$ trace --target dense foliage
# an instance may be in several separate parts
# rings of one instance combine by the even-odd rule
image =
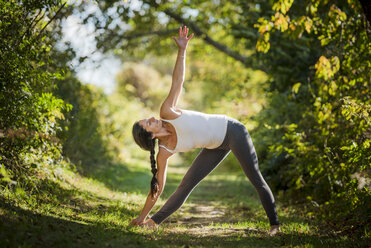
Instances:
[[[283,44],[290,42],[302,46],[302,50],[317,50],[316,61],[305,69],[306,75],[283,80],[281,76],[274,76],[275,82],[271,87],[272,96],[269,109],[262,112],[261,120],[269,129],[260,130],[262,136],[270,137],[270,152],[266,158],[270,166],[265,168],[270,181],[276,189],[284,190],[289,193],[292,199],[301,200],[305,199],[316,207],[311,210],[321,209],[324,216],[335,219],[345,226],[361,227],[368,223],[366,210],[370,203],[370,184],[369,180],[371,160],[370,137],[370,123],[371,103],[370,93],[371,71],[371,42],[369,38],[371,31],[370,24],[360,14],[362,10],[358,1],[341,1],[336,4],[325,1],[310,1],[305,5],[290,1],[276,1],[273,6],[275,14],[268,18],[260,18],[257,25],[260,35],[256,49],[272,57],[276,55],[274,51],[269,55],[271,46],[276,50],[280,49],[282,54],[295,61],[299,65],[292,68],[305,68],[308,61],[302,63],[300,59],[290,56],[290,48]],[[280,39],[270,40],[270,35],[276,35]],[[278,75],[277,69],[272,72]]]
[[[110,115],[109,107],[107,98],[102,91],[97,89],[90,85],[84,85],[75,78],[72,73],[68,73],[63,80],[57,82],[57,88],[54,93],[62,98],[65,102],[73,106],[72,110],[64,114],[66,119],[60,122],[62,130],[58,132],[58,136],[62,142],[63,148],[63,155],[71,161],[76,167],[79,172],[86,175],[86,173],[99,165],[103,164],[107,165],[113,160],[112,156],[114,152],[109,147],[108,137],[112,131],[111,124],[105,117]]]
[[[77,168],[78,172],[92,176],[94,170],[109,166],[120,160],[121,162],[130,159],[130,145],[131,133],[122,128],[131,126],[140,111],[132,105],[143,107],[139,102],[128,100],[122,97],[111,97],[114,101],[109,101],[108,97],[101,90],[89,85],[84,85],[76,79],[75,70],[69,66],[76,54],[69,43],[56,45],[62,37],[60,22],[63,17],[69,15],[71,9],[61,1],[1,1],[1,47],[0,116],[0,177],[2,193],[14,192],[20,200],[24,200],[29,203],[45,194],[50,195],[48,181],[59,175],[59,167]],[[41,192],[41,185],[46,185],[46,192]],[[127,149],[119,156],[124,144]],[[131,112],[130,119],[125,116]]]
[[[55,80],[61,77],[60,70],[51,70],[52,62],[50,55],[50,48],[53,41],[48,34],[47,26],[56,14],[56,7],[62,6],[61,1],[0,1],[0,84],[0,178],[2,187],[13,187],[18,184],[34,190],[37,179],[47,176],[53,172],[52,167],[60,162],[60,144],[55,134],[59,128],[58,121],[64,118],[62,111],[67,111],[71,108],[51,93]],[[43,17],[49,15],[49,21]]]

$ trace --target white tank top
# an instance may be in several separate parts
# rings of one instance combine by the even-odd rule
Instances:
[[[224,139],[226,134],[227,124],[227,119],[228,117],[224,115],[206,114],[200,112],[187,110],[181,110],[182,114],[177,118],[173,120],[169,120],[161,119],[162,120],[171,123],[175,129],[177,136],[177,142],[176,146],[174,150],[169,149],[162,145],[158,145],[172,153],[179,152],[185,152],[191,150],[195,148],[206,148],[211,149],[216,148],[221,145]]]

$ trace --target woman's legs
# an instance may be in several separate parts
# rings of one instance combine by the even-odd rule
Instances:
[[[268,217],[271,225],[279,225],[279,222],[276,209],[275,202],[273,195],[268,185],[265,181],[259,169],[258,164],[258,159],[250,136],[244,125],[236,121],[229,121],[228,128],[228,140],[229,146],[235,156],[238,160],[244,172],[251,182],[256,189],[258,193],[263,206]]]
[[[234,120],[230,120],[228,123],[228,128],[226,137],[222,145],[217,149],[203,149],[196,158],[189,169],[175,192],[171,196],[165,204],[156,214],[152,216],[152,220],[159,224],[179,208],[180,208],[192,191],[202,179],[208,175],[211,171],[217,167],[220,162],[224,159],[231,149],[238,160],[244,172],[256,189],[258,193],[271,225],[279,225],[275,202],[272,192],[259,171],[257,155],[250,136],[244,125]]]
[[[151,218],[155,223],[159,224],[162,222],[174,212],[181,207],[197,184],[219,165],[220,162],[226,157],[230,150],[214,149],[202,149],[202,150],[193,162],[191,166],[188,170],[177,189],[170,197],[162,208]]]

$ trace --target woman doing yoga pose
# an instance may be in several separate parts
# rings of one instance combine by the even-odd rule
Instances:
[[[270,234],[274,236],[279,230],[279,222],[276,210],[275,202],[272,192],[259,171],[257,156],[250,136],[244,125],[234,119],[224,115],[213,115],[176,108],[183,84],[185,73],[185,60],[187,45],[193,34],[188,37],[188,27],[179,27],[179,38],[172,37],[178,46],[178,53],[173,73],[171,89],[160,109],[160,119],[151,118],[138,121],[133,125],[133,136],[136,143],[142,148],[151,152],[150,157],[153,176],[151,183],[151,189],[141,213],[137,218],[131,221],[131,225],[141,225],[153,228],[161,223],[181,206],[198,183],[204,178],[232,151],[238,160],[244,172],[256,189],[269,220],[271,227]],[[152,208],[163,191],[165,184],[168,158],[177,152],[184,152],[196,148],[203,148],[188,170],[177,189],[169,198],[163,207],[149,219],[145,220]],[[159,149],[155,160],[155,142],[158,138]]]

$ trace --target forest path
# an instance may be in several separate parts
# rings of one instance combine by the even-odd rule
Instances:
[[[61,172],[61,180],[44,184],[54,194],[32,196],[18,191],[16,200],[0,194],[0,247],[172,247],[320,247],[367,247],[367,241],[354,241],[351,236],[332,233],[319,227],[314,221],[307,218],[299,211],[291,207],[284,207],[277,201],[278,212],[281,223],[282,233],[272,237],[268,235],[269,223],[254,187],[250,184],[241,170],[229,171],[222,164],[202,181],[194,190],[182,207],[161,224],[157,230],[150,230],[140,227],[128,226],[131,220],[139,215],[145,199],[151,176],[146,161],[133,161],[136,166],[119,164],[111,166],[103,166],[88,178],[68,170]],[[187,169],[187,166],[169,166],[168,179],[164,192],[152,213],[158,210],[177,187]]]

